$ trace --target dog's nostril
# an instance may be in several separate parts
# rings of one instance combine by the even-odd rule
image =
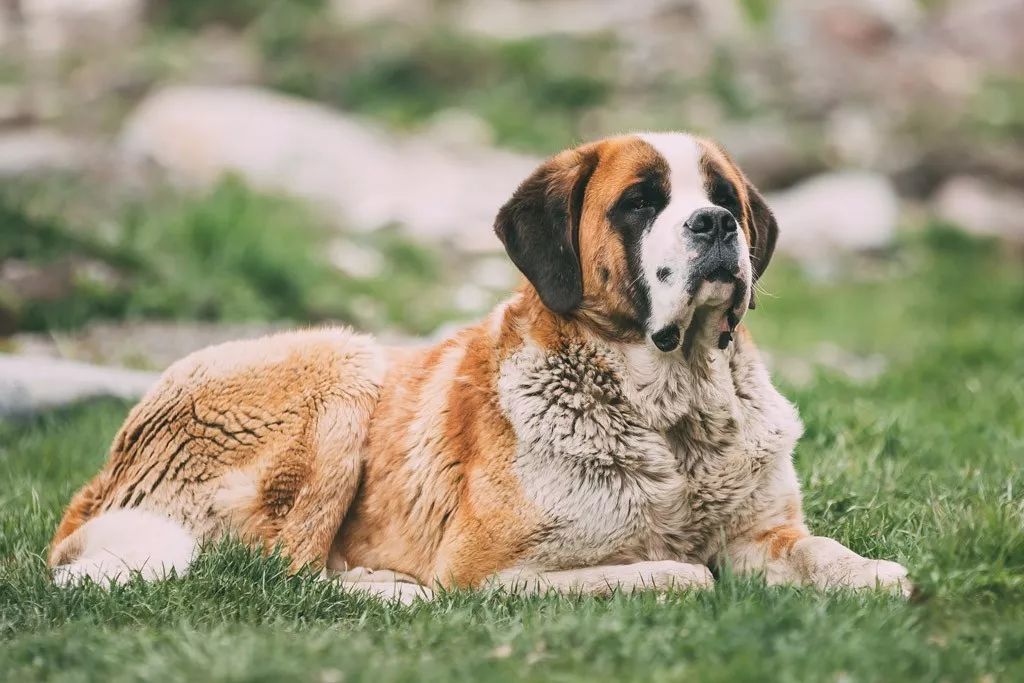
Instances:
[[[693,233],[707,233],[712,229],[713,225],[712,217],[706,213],[701,212],[694,214],[686,224],[686,225]]]
[[[722,218],[721,226],[724,233],[736,232],[738,227],[736,220],[731,213],[726,213]]]

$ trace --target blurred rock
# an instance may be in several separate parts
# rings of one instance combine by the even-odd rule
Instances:
[[[0,354],[0,417],[29,415],[38,412],[72,404],[83,400],[101,397],[116,397],[128,400],[135,400],[141,397],[156,380],[157,374],[116,368],[96,366],[53,358]]]
[[[734,124],[723,127],[716,137],[756,186],[763,189],[769,189],[788,186],[810,175],[824,170],[820,155],[807,142],[806,132],[783,123],[760,119],[740,124]]]
[[[356,23],[370,23],[386,20],[397,20],[412,24],[421,24],[433,20],[436,9],[435,4],[432,0],[329,0],[328,6],[333,17],[345,22]]]
[[[991,65],[1019,70],[1024,62],[1024,3],[1019,0],[971,0],[971,2],[948,2],[936,28],[949,43],[962,55],[982,60]]]
[[[886,135],[879,117],[867,107],[841,107],[831,113],[826,124],[825,133],[826,144],[840,166],[860,168],[877,168],[884,163],[884,156],[892,151],[886,147],[892,136]]]
[[[520,273],[506,256],[503,254],[499,256],[490,256],[479,259],[471,268],[467,278],[468,281],[495,292],[508,292],[512,290],[522,277]]]
[[[422,133],[440,144],[455,148],[470,148],[488,147],[494,145],[494,132],[490,124],[480,117],[470,112],[459,109],[444,109],[433,115]]]
[[[5,53],[4,51],[10,49],[11,43],[15,42],[16,27],[15,16],[15,11],[16,7],[11,3],[0,3],[0,53]]]
[[[17,334],[10,338],[10,346],[16,353],[27,356],[72,359],[81,362],[141,368],[149,370],[162,370],[175,361],[192,352],[211,345],[233,340],[255,338],[284,329],[284,324],[263,323],[228,324],[221,323],[139,321],[115,323],[95,323],[74,332],[25,333]]]
[[[236,172],[256,187],[308,199],[325,208],[338,223],[365,230],[395,223],[405,226],[410,234],[420,238],[448,238],[467,250],[495,250],[501,248],[491,229],[496,211],[538,162],[536,158],[464,143],[452,148],[428,136],[396,137],[359,119],[301,100],[253,88],[177,87],[162,90],[144,101],[128,120],[120,140],[129,159],[153,161],[187,184],[208,185],[227,172]]]
[[[0,264],[0,288],[12,295],[16,301],[33,300],[55,301],[66,297],[73,291],[74,283],[75,265],[69,258],[42,264],[32,263],[16,259],[4,259]]]
[[[379,250],[358,244],[348,239],[339,238],[332,241],[327,248],[327,257],[330,263],[338,270],[354,278],[371,278],[380,275],[386,264],[383,256]]]
[[[780,378],[789,384],[800,387],[809,385],[821,371],[835,373],[856,384],[862,385],[871,383],[883,375],[888,367],[888,360],[880,354],[858,355],[831,343],[822,343],[812,350],[798,355],[776,354],[769,351],[762,352],[772,375]]]
[[[40,128],[10,130],[0,134],[0,177],[12,177],[44,171],[77,169],[85,163],[91,151],[87,146],[54,131]]]
[[[1016,244],[1024,244],[1024,193],[1020,189],[982,180],[972,176],[956,176],[947,181],[938,191],[935,200],[936,214],[945,221],[961,227],[969,233],[982,236],[994,236]]]
[[[539,2],[523,2],[519,0],[457,0],[440,4],[431,0],[334,0],[331,4],[332,11],[341,21],[365,23],[395,18],[410,23],[420,23],[438,19],[435,13],[443,14],[444,24],[457,26],[461,30],[504,39],[517,39],[550,34],[586,34],[612,30],[648,19],[674,5],[692,5],[690,0],[635,0],[627,4],[618,0],[546,0]]]
[[[89,49],[117,47],[122,48],[130,43],[139,32],[145,4],[144,0],[21,0],[21,13],[24,18],[27,44],[33,52],[41,54],[55,54],[71,50],[78,51]]]
[[[775,213],[780,226],[780,235],[777,247],[780,253],[786,253],[811,266],[829,261],[833,255],[845,252],[871,251],[887,247],[893,240],[899,215],[898,198],[890,182],[883,175],[866,172],[848,171],[818,175],[784,192],[771,193],[765,197]]]

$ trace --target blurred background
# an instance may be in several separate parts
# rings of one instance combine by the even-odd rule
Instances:
[[[925,311],[981,310],[979,319],[1024,311],[1019,272],[1024,233],[1024,4],[1018,0],[63,0],[0,0],[0,376],[0,411],[15,412],[97,391],[133,396],[173,359],[206,344],[298,324],[342,320],[394,340],[439,333],[488,309],[518,281],[491,231],[492,215],[543,156],[594,137],[643,129],[688,129],[715,137],[727,147],[777,210],[782,228],[778,260],[765,284],[768,295],[752,318],[783,380],[798,385],[823,368],[860,382],[880,375],[898,352],[913,353],[915,341],[891,331],[914,327]],[[971,274],[995,273],[1003,294],[988,302],[985,288],[963,291]],[[134,369],[101,371],[87,363]]]

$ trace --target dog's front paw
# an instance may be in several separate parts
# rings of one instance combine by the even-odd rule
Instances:
[[[913,591],[913,586],[908,577],[908,570],[903,566],[893,561],[864,559],[865,565],[861,570],[859,585],[866,587],[878,587],[897,591],[905,597],[909,597]]]
[[[868,589],[881,588],[896,591],[908,598],[914,590],[906,568],[895,562],[865,558],[858,555],[831,539],[820,537],[811,537],[799,541],[793,548],[794,559],[803,567],[808,582],[822,588],[843,588]]]

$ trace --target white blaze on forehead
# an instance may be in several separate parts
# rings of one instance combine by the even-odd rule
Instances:
[[[658,216],[641,243],[641,269],[646,280],[651,301],[651,318],[647,326],[653,332],[677,320],[686,304],[686,286],[689,264],[694,255],[687,253],[687,246],[683,231],[683,224],[696,209],[710,205],[700,164],[703,153],[701,145],[687,133],[644,133],[637,136],[653,147],[665,161],[669,170],[669,203]],[[671,273],[662,282],[657,276],[659,268],[667,268]]]
[[[645,133],[637,136],[652,146],[667,163],[669,170],[670,202],[659,218],[667,217],[672,208],[678,220],[685,221],[689,213],[679,218],[678,213],[687,207],[692,207],[690,211],[709,204],[704,185],[705,181],[700,168],[700,164],[703,153],[701,145],[688,133]]]

